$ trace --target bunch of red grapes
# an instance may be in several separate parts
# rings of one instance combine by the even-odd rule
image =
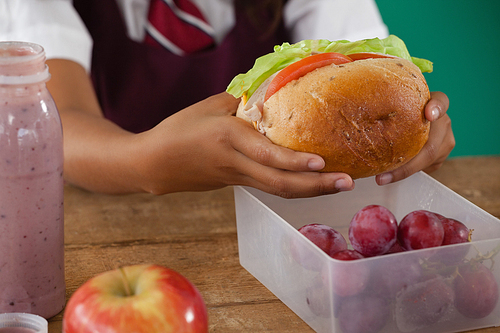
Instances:
[[[470,242],[472,232],[460,221],[425,210],[417,210],[409,213],[398,223],[391,211],[381,205],[369,205],[358,211],[349,223],[348,238],[352,247],[348,249],[348,243],[342,234],[330,226],[319,224],[308,224],[298,230],[302,234],[332,258],[344,261],[358,260],[360,264],[337,266],[326,273],[322,272],[323,280],[328,280],[334,293],[334,311],[343,333],[369,332],[380,332],[390,318],[394,318],[400,330],[409,331],[420,329],[444,320],[455,310],[467,318],[478,319],[486,317],[495,309],[499,296],[498,285],[492,272],[481,260],[465,259],[469,250],[469,246],[457,246],[437,251],[429,251],[421,256],[400,257],[374,265],[365,265],[360,259],[403,252]],[[307,302],[313,312],[326,312],[328,307],[317,305],[326,303],[324,299],[320,301],[313,298],[324,297],[324,285],[315,284],[308,291]]]

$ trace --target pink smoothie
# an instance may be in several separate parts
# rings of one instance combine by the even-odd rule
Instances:
[[[0,43],[0,313],[20,312],[33,313],[48,318],[62,311],[65,301],[64,258],[63,203],[63,168],[62,131],[58,112],[52,99],[46,88],[43,74],[45,57],[42,49],[30,48],[15,52],[10,50],[4,43]],[[23,75],[39,82],[22,84],[23,79],[16,80],[16,75]],[[11,77],[15,85],[9,84]]]

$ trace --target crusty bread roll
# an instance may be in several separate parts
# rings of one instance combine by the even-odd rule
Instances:
[[[419,68],[409,61],[398,58],[376,58],[356,61],[340,65],[331,65],[319,68],[288,84],[270,97],[263,105],[262,118],[253,122],[273,143],[298,151],[314,153],[323,157],[326,163],[323,172],[343,172],[348,174],[354,179],[371,176],[392,170],[406,163],[420,151],[428,139],[430,124],[424,116],[424,108],[430,97],[429,89]],[[243,110],[245,107],[242,103],[237,115],[248,120]],[[262,96],[262,90],[254,93]]]

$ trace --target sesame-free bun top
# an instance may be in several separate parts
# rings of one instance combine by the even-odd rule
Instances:
[[[430,123],[425,119],[424,108],[430,97],[429,89],[419,68],[409,61],[399,58],[374,58],[338,65],[329,65],[315,70],[296,80],[290,82],[270,97],[263,105],[262,117],[258,125],[273,143],[298,151],[314,153],[323,157],[326,163],[323,172],[341,172],[349,174],[353,179],[371,176],[395,169],[411,160],[422,149],[428,138]]]

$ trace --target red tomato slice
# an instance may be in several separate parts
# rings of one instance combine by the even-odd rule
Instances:
[[[350,54],[347,56],[353,60],[353,61],[360,60],[375,58],[396,58],[393,56],[383,54],[373,53],[366,52],[364,53],[360,53]]]
[[[268,87],[264,100],[265,101],[276,92],[288,83],[301,77],[317,68],[329,65],[333,63],[337,65],[353,61],[349,57],[339,53],[331,52],[326,53],[321,53],[309,56],[287,66],[276,75]]]

